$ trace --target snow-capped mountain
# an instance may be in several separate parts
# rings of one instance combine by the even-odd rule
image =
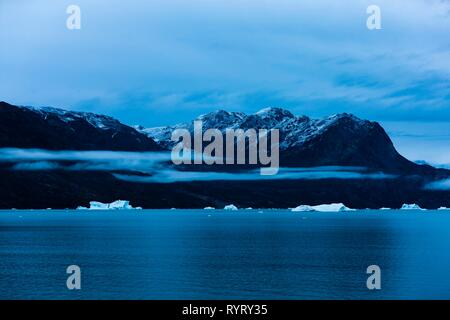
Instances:
[[[204,129],[213,128],[224,129],[275,128],[280,130],[280,166],[314,167],[332,165],[361,166],[385,172],[394,172],[389,179],[301,179],[244,181],[190,181],[175,183],[142,183],[117,179],[113,171],[95,170],[48,170],[46,166],[34,166],[32,170],[14,167],[8,162],[0,161],[0,208],[75,208],[80,205],[86,205],[94,199],[106,203],[119,199],[128,199],[135,205],[148,208],[185,208],[222,207],[233,202],[241,207],[276,208],[296,207],[300,202],[310,205],[341,202],[352,208],[376,208],[385,207],[398,208],[404,203],[416,203],[425,208],[450,207],[450,191],[424,189],[428,184],[450,178],[450,171],[412,163],[398,154],[386,133],[378,123],[360,119],[350,114],[339,114],[320,119],[312,119],[305,116],[295,116],[289,111],[278,108],[266,108],[254,114],[247,115],[239,112],[216,111],[196,118],[203,121]],[[145,129],[141,127],[131,128],[108,116],[50,108],[17,107],[0,101],[0,148],[36,148],[52,150],[88,150],[153,151],[171,148],[171,132],[178,127],[193,130],[192,122],[174,126]],[[120,173],[140,175],[131,164],[129,169],[120,169]],[[180,170],[215,170],[219,168],[197,167]],[[230,166],[225,166],[220,170],[229,170]]]
[[[345,113],[337,114],[321,119],[312,119],[306,116],[295,116],[290,111],[279,108],[265,108],[253,114],[247,115],[240,112],[231,112],[219,110],[195,118],[203,122],[203,130],[214,128],[223,132],[227,129],[278,129],[280,133],[280,163],[285,166],[308,166],[341,165],[362,166],[380,170],[408,172],[418,170],[426,170],[427,166],[420,166],[409,161],[402,157],[395,149],[392,142],[382,127],[376,122],[360,119],[354,115]],[[176,143],[170,140],[173,130],[182,128],[193,132],[193,122],[183,123],[173,126],[150,128],[135,127],[138,131],[151,137],[164,149],[169,149]]]
[[[149,137],[122,123],[112,117],[85,112],[77,112],[48,107],[39,108],[18,106],[11,105],[0,101],[0,147],[31,148],[38,148],[54,150],[111,150],[134,151],[153,151],[160,150],[159,146]]]
[[[350,114],[345,113],[333,115],[323,119],[311,119],[306,116],[294,116],[290,111],[279,108],[265,108],[253,114],[249,115],[239,112],[230,112],[222,110],[218,110],[198,117],[191,122],[187,123],[182,123],[172,126],[148,128],[144,128],[140,126],[134,127],[139,131],[147,135],[152,138],[165,148],[170,147],[176,143],[170,140],[172,132],[176,129],[186,129],[193,132],[193,121],[203,121],[203,130],[212,129],[220,129],[223,133],[227,129],[241,129],[245,130],[253,128],[256,129],[279,129],[281,137],[280,146],[280,150],[285,150],[292,147],[299,146],[330,129],[331,127],[344,119],[349,119],[348,124],[356,130],[373,125],[371,121],[362,120]]]
[[[121,123],[117,120],[109,116],[97,114],[89,112],[80,112],[70,111],[62,109],[51,107],[42,107],[40,108],[28,106],[20,106],[18,108],[32,111],[42,116],[41,117],[45,120],[53,118],[56,118],[61,121],[68,124],[72,122],[79,121],[86,121],[92,126],[96,128],[105,130],[109,129],[116,130],[120,127]]]

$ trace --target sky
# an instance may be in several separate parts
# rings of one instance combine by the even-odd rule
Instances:
[[[186,121],[204,113],[218,109],[251,113],[268,106],[284,107],[296,114],[320,117],[339,112],[350,112],[360,117],[381,122],[391,136],[400,152],[413,160],[425,160],[432,163],[450,164],[450,0],[352,0],[346,1],[324,0],[306,1],[296,0],[130,0],[126,1],[110,0],[0,0],[0,99],[14,104],[57,107],[108,114],[130,125],[158,126]],[[381,10],[381,30],[369,30],[366,26],[367,6],[377,4]],[[66,28],[67,7],[74,4],[81,8],[81,30],[70,30]]]

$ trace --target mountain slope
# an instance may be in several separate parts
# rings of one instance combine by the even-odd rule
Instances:
[[[0,102],[0,148],[10,147],[19,148],[37,148],[53,150],[104,150],[127,151],[156,151],[161,149],[151,138],[122,123],[111,117],[92,113],[67,111],[62,109],[22,107],[11,105],[5,102]]]
[[[280,165],[291,167],[304,167],[333,165],[346,166],[361,166],[376,170],[399,173],[430,173],[434,171],[432,167],[419,165],[407,160],[398,153],[389,137],[384,130],[378,123],[359,119],[353,115],[344,113],[330,116],[323,119],[311,119],[305,116],[295,116],[289,111],[279,108],[267,108],[250,115],[220,110],[203,115],[194,120],[203,121],[203,130],[215,128],[223,132],[227,129],[278,129],[280,133]],[[193,121],[172,126],[145,129],[137,126],[137,130],[154,139],[162,148],[169,149],[175,144],[170,140],[173,129],[183,128],[193,132]]]

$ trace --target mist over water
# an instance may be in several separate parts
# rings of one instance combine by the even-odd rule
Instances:
[[[113,174],[116,178],[126,181],[142,183],[166,183],[177,182],[200,181],[236,180],[246,181],[255,180],[283,180],[290,179],[295,180],[342,179],[390,179],[396,176],[382,173],[366,173],[347,171],[345,167],[341,167],[342,171],[335,171],[329,170],[325,167],[315,167],[311,168],[281,168],[277,174],[273,175],[260,175],[260,170],[254,170],[243,173],[204,172],[191,172],[172,170],[163,170],[159,171],[154,175],[146,177],[121,174]]]
[[[9,148],[0,150],[0,161],[11,165],[11,170],[30,170],[41,171],[58,170],[81,171],[111,171],[116,178],[121,180],[142,183],[167,183],[189,181],[243,180],[264,180],[305,179],[309,180],[320,179],[391,179],[397,176],[380,172],[369,172],[365,167],[343,166],[329,166],[302,168],[280,168],[278,173],[274,175],[261,175],[259,170],[247,170],[236,173],[207,171],[209,172],[178,170],[177,166],[170,165],[171,157],[170,152],[128,152],[106,151],[54,151],[35,149],[20,149]],[[117,173],[118,170],[143,173],[148,175],[140,175]]]

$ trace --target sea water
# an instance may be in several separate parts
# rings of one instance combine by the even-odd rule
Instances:
[[[0,211],[0,299],[435,299],[450,298],[450,212],[440,211],[361,211],[338,213],[313,213],[266,209],[230,211],[216,210],[137,210],[115,211],[74,211],[70,210]],[[71,265],[79,266],[81,271],[81,290],[69,290],[66,285],[67,277],[66,268]],[[381,290],[368,290],[366,283],[369,276],[366,272],[369,265],[379,265],[381,273]]]

